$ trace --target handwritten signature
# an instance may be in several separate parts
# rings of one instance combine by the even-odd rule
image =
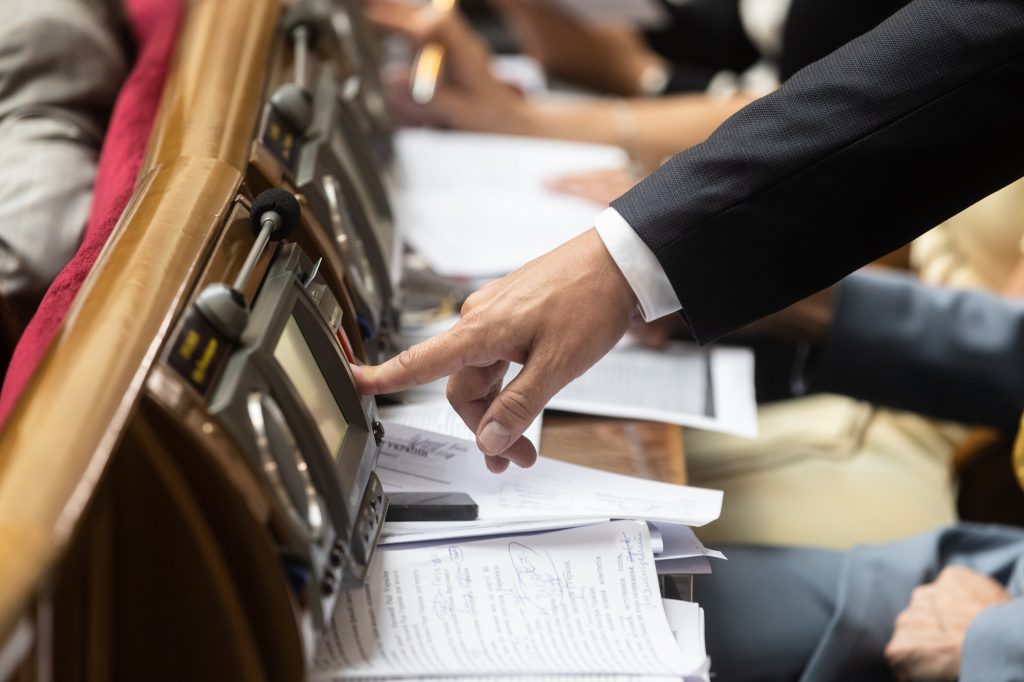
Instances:
[[[630,563],[641,562],[645,561],[646,557],[644,537],[641,530],[634,535],[624,532],[623,531],[621,541],[626,554],[626,558]]]
[[[463,549],[457,545],[453,545],[448,548],[449,559],[455,566],[455,577],[460,587],[467,589],[471,587],[473,582],[469,570],[464,568],[462,563],[464,559]]]
[[[542,550],[537,550],[518,542],[510,542],[508,546],[509,555],[516,574],[517,588],[522,597],[543,612],[547,612],[560,605],[565,596],[563,582],[550,556]]]

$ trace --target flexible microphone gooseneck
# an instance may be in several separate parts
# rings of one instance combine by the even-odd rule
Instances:
[[[195,309],[215,328],[230,340],[237,340],[244,329],[248,319],[248,311],[242,292],[267,244],[271,241],[279,241],[289,236],[301,221],[301,209],[298,202],[290,192],[276,188],[265,191],[258,195],[253,203],[250,214],[255,241],[238,273],[232,286],[221,283],[211,284],[202,291],[195,301]]]

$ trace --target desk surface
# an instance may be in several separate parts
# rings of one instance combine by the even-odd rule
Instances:
[[[679,484],[686,484],[683,429],[678,426],[655,422],[586,416],[557,412],[547,412],[544,417],[542,436],[542,451],[545,456],[564,461],[637,477]]]

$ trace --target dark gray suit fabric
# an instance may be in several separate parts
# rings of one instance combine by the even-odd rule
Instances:
[[[884,647],[892,636],[896,617],[908,604],[914,587],[933,581],[944,566],[963,565],[1003,583],[1014,598],[1009,603],[984,610],[969,627],[962,652],[960,675],[961,682],[1024,681],[1024,648],[1020,645],[1024,622],[1024,530],[987,525],[961,524],[898,542],[856,548],[846,553],[814,549],[782,548],[722,547],[730,560],[696,581],[695,598],[705,609],[707,647],[719,682],[760,682],[790,680],[805,682],[882,682],[893,679],[884,657]]]
[[[674,287],[691,330],[699,341],[708,342],[831,284],[858,267],[904,243],[991,192],[1024,175],[1024,23],[1024,4],[1018,0],[917,0],[868,33],[793,76],[779,91],[756,101],[729,119],[704,143],[677,156],[612,204],[655,253]]]
[[[962,565],[993,578],[1005,586],[1014,597],[1010,608],[990,609],[969,628],[962,652],[960,682],[982,682],[1022,679],[1024,668],[1024,647],[1020,646],[1022,594],[1024,571],[1024,530],[988,525],[960,524],[953,527],[884,545],[856,548],[849,553],[840,581],[836,609],[801,679],[807,682],[877,680],[887,679],[884,648],[892,633],[896,615],[907,606],[914,587],[934,580],[942,568],[952,565]],[[1001,623],[1005,629],[998,630],[993,623]]]
[[[781,547],[730,546],[724,548],[729,561],[715,562],[712,575],[696,577],[694,598],[705,610],[705,638],[716,682],[793,681],[799,679],[834,614],[842,570],[846,560],[846,553],[828,550]]]
[[[811,390],[839,393],[881,404],[968,423],[981,423],[1014,430],[1024,409],[1024,302],[986,293],[927,287],[908,275],[863,271],[850,276],[840,285],[829,332],[808,372],[806,383]]]

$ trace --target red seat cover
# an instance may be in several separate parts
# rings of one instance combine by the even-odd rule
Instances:
[[[137,58],[117,97],[99,159],[92,206],[81,244],[77,252],[51,285],[17,345],[0,393],[0,424],[4,423],[61,325],[73,301],[131,197],[143,161],[183,18],[184,0],[125,0],[125,7],[136,46]]]

